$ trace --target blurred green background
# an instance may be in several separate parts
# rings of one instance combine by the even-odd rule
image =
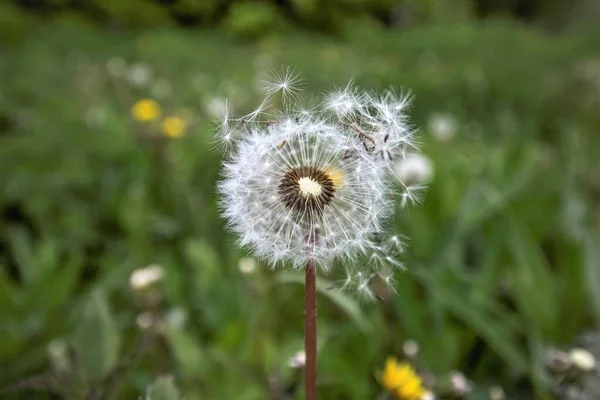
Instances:
[[[353,79],[361,88],[410,90],[414,98],[411,116],[433,171],[423,204],[397,212],[395,226],[411,243],[401,258],[409,270],[397,274],[396,294],[381,302],[362,302],[357,295],[329,289],[337,274],[322,277],[319,304],[319,390],[321,399],[374,399],[382,393],[376,376],[388,355],[407,356],[407,343],[421,350],[411,360],[438,394],[451,398],[488,399],[503,391],[506,399],[599,399],[597,371],[557,374],[555,349],[585,348],[600,358],[600,17],[599,1],[471,0],[281,0],[277,1],[113,0],[13,0],[0,3],[0,389],[0,399],[175,399],[204,399],[302,399],[301,373],[288,362],[303,346],[303,278],[282,270],[271,271],[240,250],[218,216],[215,194],[221,159],[210,147],[217,100],[226,97],[241,114],[259,102],[259,81],[271,70],[287,64],[304,73],[308,93],[317,93]],[[147,123],[134,120],[130,108],[141,99],[154,99],[161,108],[161,116]],[[172,115],[184,122],[185,132],[165,136],[161,120]],[[459,372],[470,381],[471,390],[463,397],[452,383]]]

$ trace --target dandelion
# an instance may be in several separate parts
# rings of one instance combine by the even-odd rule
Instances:
[[[388,393],[398,400],[424,400],[432,397],[432,395],[423,385],[422,379],[416,372],[411,365],[405,362],[399,362],[393,356],[387,359],[383,372],[380,378],[381,384]]]
[[[373,278],[380,275],[387,284],[393,282],[391,271],[402,265],[396,258],[401,245],[398,235],[386,240],[386,225],[394,210],[393,164],[406,153],[416,149],[413,133],[406,121],[407,98],[390,92],[383,95],[360,91],[351,85],[325,95],[319,105],[309,108],[297,105],[299,75],[288,69],[273,75],[264,88],[265,97],[256,109],[246,116],[234,118],[226,105],[222,110],[222,123],[217,135],[217,143],[226,155],[223,167],[223,178],[218,185],[221,209],[230,229],[237,234],[241,246],[247,247],[272,266],[287,265],[306,272],[306,385],[314,384],[315,340],[315,290],[316,268],[328,273],[335,260],[346,261],[347,275],[343,288],[353,287],[368,297],[375,297],[370,287]],[[283,102],[283,110],[273,109],[273,98],[279,93]],[[314,388],[307,387],[307,393],[314,393]],[[353,265],[366,266],[357,270]]]
[[[161,123],[161,130],[164,135],[171,138],[177,138],[183,136],[187,127],[187,124],[184,118],[177,116],[170,116],[163,119]]]
[[[223,167],[224,178],[219,184],[222,212],[229,222],[229,226],[239,237],[240,245],[249,247],[273,266],[283,263],[302,269],[308,262],[314,262],[326,272],[337,258],[353,261],[360,255],[371,255],[386,248],[379,247],[387,220],[394,210],[392,172],[393,160],[401,155],[406,148],[414,146],[412,135],[405,122],[404,109],[407,101],[389,96],[377,97],[346,88],[333,102],[328,95],[322,110],[306,111],[299,107],[277,113],[267,121],[261,119],[267,110],[267,102],[263,101],[258,110],[241,119],[233,119],[227,109],[218,138],[223,147],[230,150]],[[377,261],[391,261],[382,256],[376,256]],[[290,90],[286,84],[278,82],[277,86]]]
[[[161,109],[158,103],[151,99],[143,99],[138,101],[133,105],[131,110],[132,116],[136,121],[143,122],[149,122],[153,121],[159,117],[161,113]]]

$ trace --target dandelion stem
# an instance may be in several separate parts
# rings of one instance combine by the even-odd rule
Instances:
[[[305,400],[316,400],[317,397],[316,392],[317,376],[316,372],[317,356],[317,339],[316,335],[317,331],[316,320],[317,307],[316,302],[316,263],[310,260],[306,268],[305,283],[305,352],[306,356],[305,373]]]

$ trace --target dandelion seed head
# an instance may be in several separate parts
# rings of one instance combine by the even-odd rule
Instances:
[[[345,261],[350,265],[362,265],[359,260],[366,259],[368,267],[350,268],[340,286],[357,290],[369,299],[375,296],[371,286],[374,277],[378,277],[387,285],[393,285],[393,270],[403,266],[398,258],[401,241],[399,234],[387,240],[384,234],[387,223],[394,211],[394,193],[399,192],[393,177],[393,166],[397,159],[415,144],[404,114],[407,100],[390,92],[381,97],[360,91],[351,85],[327,93],[321,102],[308,108],[290,101],[280,110],[271,111],[270,99],[277,91],[296,100],[300,76],[288,68],[269,77],[265,84],[265,97],[255,110],[243,117],[233,117],[228,109],[222,119],[216,141],[225,154],[221,180],[218,185],[221,211],[230,229],[237,234],[239,244],[248,248],[272,266],[283,264],[302,269],[308,261],[315,261],[323,271],[328,271],[335,260]]]

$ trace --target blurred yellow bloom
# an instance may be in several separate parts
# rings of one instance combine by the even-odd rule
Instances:
[[[151,99],[143,99],[136,102],[133,106],[131,110],[132,115],[135,120],[142,122],[149,122],[154,120],[159,117],[161,113],[161,109],[158,103]]]
[[[430,398],[430,392],[423,387],[422,380],[417,374],[410,364],[403,362],[398,362],[393,356],[386,360],[385,368],[381,376],[381,384],[396,400],[422,400]]]
[[[168,137],[175,138],[183,136],[187,127],[187,124],[184,118],[176,116],[165,117],[161,124],[161,130],[164,135]]]

